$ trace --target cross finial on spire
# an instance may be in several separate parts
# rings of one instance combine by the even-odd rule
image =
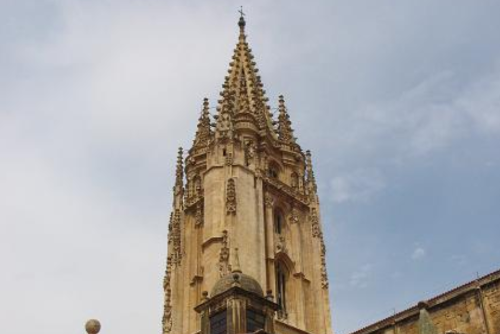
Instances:
[[[240,28],[240,30],[243,34],[244,28],[246,23],[244,18],[245,14],[243,11],[243,6],[240,6],[240,10],[238,11],[240,14],[240,18],[238,24]]]

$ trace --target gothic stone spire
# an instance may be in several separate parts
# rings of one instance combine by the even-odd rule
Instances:
[[[240,117],[247,124],[252,123],[256,131],[264,130],[274,135],[272,123],[269,113],[268,99],[265,95],[265,93],[252,52],[246,40],[245,29],[246,24],[245,19],[241,16],[238,23],[240,30],[239,39],[233,54],[228,74],[225,78],[219,102],[216,132],[220,132],[217,137],[231,136],[234,125]]]

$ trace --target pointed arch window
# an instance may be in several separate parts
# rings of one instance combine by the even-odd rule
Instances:
[[[280,260],[276,265],[275,269],[276,283],[276,301],[280,308],[278,313],[284,318],[286,314],[286,292],[288,277],[288,272],[284,264]]]

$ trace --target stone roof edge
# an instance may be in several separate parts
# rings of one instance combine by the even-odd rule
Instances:
[[[500,269],[479,278],[468,282],[464,284],[433,297],[427,300],[430,309],[431,308],[454,298],[463,293],[464,293],[477,286],[482,286],[498,280],[500,280]],[[352,334],[363,334],[372,332],[386,327],[392,325],[396,322],[414,315],[419,312],[418,305],[413,306],[395,314],[395,315],[388,317],[364,327],[356,331],[349,333]]]

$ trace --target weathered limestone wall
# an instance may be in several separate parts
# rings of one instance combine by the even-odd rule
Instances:
[[[497,271],[438,296],[395,315],[359,330],[351,334],[438,334],[450,332],[469,334],[500,334],[500,271]],[[422,318],[422,314],[426,314],[428,324]]]

